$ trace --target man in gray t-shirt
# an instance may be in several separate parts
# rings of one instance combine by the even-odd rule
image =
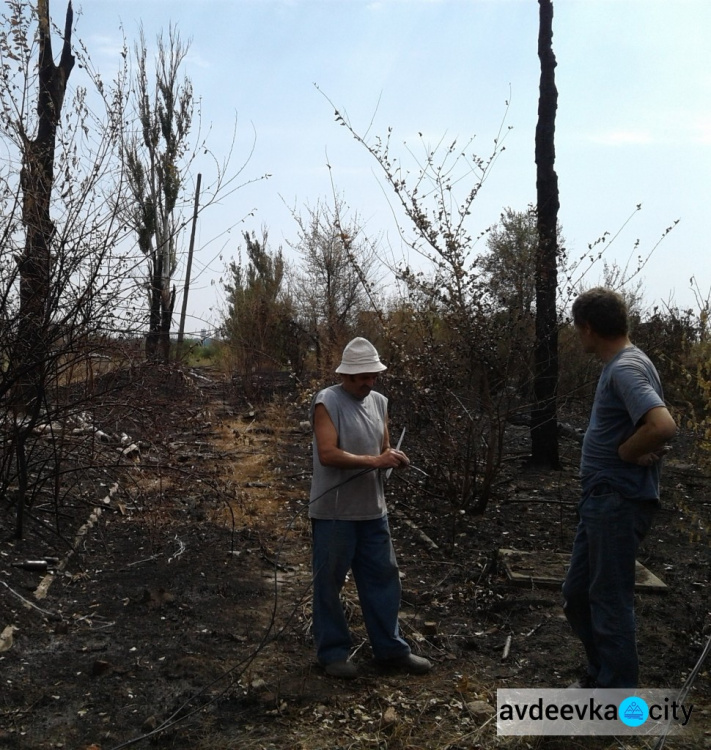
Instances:
[[[399,633],[398,619],[401,591],[399,572],[389,531],[383,484],[383,471],[408,465],[409,461],[404,452],[390,447],[387,419],[387,398],[373,390],[378,374],[386,369],[372,344],[359,336],[345,347],[341,363],[335,372],[341,374],[341,384],[320,391],[313,399],[310,416],[314,431],[313,450],[313,476],[309,510],[313,535],[313,629],[318,659],[330,676],[351,679],[358,676],[357,668],[349,658],[351,637],[339,596],[348,571],[352,572],[373,654],[379,663],[415,674],[427,673],[432,665],[428,660],[414,655]]]
[[[573,630],[583,643],[588,660],[587,675],[575,687],[637,688],[638,674],[634,609],[635,559],[637,548],[649,529],[659,500],[660,461],[666,450],[665,443],[676,433],[676,425],[665,405],[659,376],[652,362],[629,340],[627,308],[622,297],[609,289],[595,288],[580,295],[573,304],[573,320],[584,350],[598,356],[604,364],[597,386],[589,424],[583,443],[580,474],[582,487],[578,525],[569,568],[563,587],[564,611]]]

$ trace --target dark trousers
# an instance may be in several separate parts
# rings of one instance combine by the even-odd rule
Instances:
[[[349,569],[353,574],[366,628],[375,658],[383,661],[411,653],[408,644],[400,637],[398,619],[401,591],[399,572],[391,539],[387,517],[367,521],[312,520],[313,542],[313,628],[318,660],[323,665],[347,659],[351,645],[350,633],[340,598],[340,593]]]
[[[570,565],[563,587],[564,612],[573,630],[584,646],[588,662],[588,673],[600,687],[619,688],[636,688],[638,683],[638,663],[634,606],[635,566],[636,553],[640,543],[650,528],[658,503],[654,501],[633,500],[622,497],[604,483],[582,497],[579,507],[580,519],[573,547]]]

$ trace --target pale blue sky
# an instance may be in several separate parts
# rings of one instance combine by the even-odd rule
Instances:
[[[302,207],[332,195],[327,159],[338,191],[364,222],[366,231],[400,252],[400,243],[374,161],[334,120],[331,108],[314,84],[347,113],[357,130],[383,135],[391,125],[394,142],[414,142],[419,131],[428,142],[476,137],[476,153],[487,156],[509,102],[506,145],[471,217],[473,233],[493,223],[507,205],[520,211],[535,200],[534,134],[537,115],[539,64],[537,56],[538,3],[533,0],[164,0],[76,0],[78,34],[88,46],[94,65],[108,76],[115,67],[121,42],[120,22],[131,43],[142,21],[149,42],[172,22],[193,45],[184,67],[202,101],[203,123],[212,125],[210,144],[218,154],[229,142],[235,113],[239,119],[237,161],[247,153],[255,130],[257,147],[244,177],[270,173],[271,179],[242,189],[201,219],[198,236],[199,287],[191,295],[189,311],[203,318],[217,301],[217,288],[208,283],[221,272],[220,247],[226,259],[235,252],[242,233],[236,229],[227,241],[208,244],[225,226],[256,209],[243,228],[258,231],[265,224],[275,245],[295,239],[298,230],[287,206]],[[638,238],[642,255],[649,251],[668,225],[681,220],[651,258],[643,276],[648,304],[672,299],[685,307],[694,304],[688,281],[693,274],[705,294],[711,286],[711,255],[708,242],[711,187],[711,3],[707,0],[555,0],[554,45],[559,102],[556,135],[562,230],[572,255],[579,255],[605,230],[614,235],[641,202],[642,207],[611,248],[609,258],[624,266]],[[54,20],[62,19],[64,5],[52,0]]]

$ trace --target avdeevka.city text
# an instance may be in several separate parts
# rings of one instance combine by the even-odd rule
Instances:
[[[599,703],[591,696],[586,703],[565,703],[561,705],[553,703],[546,703],[541,696],[536,702],[529,704],[503,704],[499,710],[499,719],[505,721],[523,720],[542,721],[556,721],[560,719],[567,721],[618,721],[618,706],[612,703],[606,704]],[[664,704],[649,704],[649,717],[655,721],[670,721],[685,727],[690,720],[693,710],[693,705],[687,706],[674,700],[665,699]]]

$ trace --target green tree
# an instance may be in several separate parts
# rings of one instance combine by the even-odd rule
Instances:
[[[522,319],[532,318],[535,311],[535,263],[538,239],[535,210],[530,209],[524,212],[506,208],[502,214],[498,224],[491,229],[486,240],[487,252],[482,258],[481,268],[487,279],[488,287],[495,305],[507,310],[515,317]]]
[[[303,358],[303,347],[299,347],[298,333],[293,324],[292,303],[286,289],[285,278],[286,266],[281,248],[270,252],[268,245],[268,233],[264,231],[261,240],[248,232],[244,233],[247,259],[245,264],[240,256],[238,261],[232,260],[228,266],[228,278],[223,283],[227,296],[227,308],[223,318],[222,327],[244,383],[248,386],[252,374],[259,369],[278,369],[289,367],[299,372]]]
[[[499,338],[500,354],[502,360],[511,362],[517,373],[512,375],[511,385],[515,386],[521,399],[529,406],[532,395],[533,373],[533,352],[535,341],[536,295],[535,272],[539,246],[538,237],[537,214],[535,208],[530,207],[525,211],[516,211],[510,208],[505,209],[498,224],[491,228],[486,240],[487,252],[481,259],[481,268],[486,281],[486,288],[493,298],[494,314],[509,334]],[[558,226],[557,235],[559,270],[567,272],[564,239]],[[523,355],[530,352],[530,356]]]

